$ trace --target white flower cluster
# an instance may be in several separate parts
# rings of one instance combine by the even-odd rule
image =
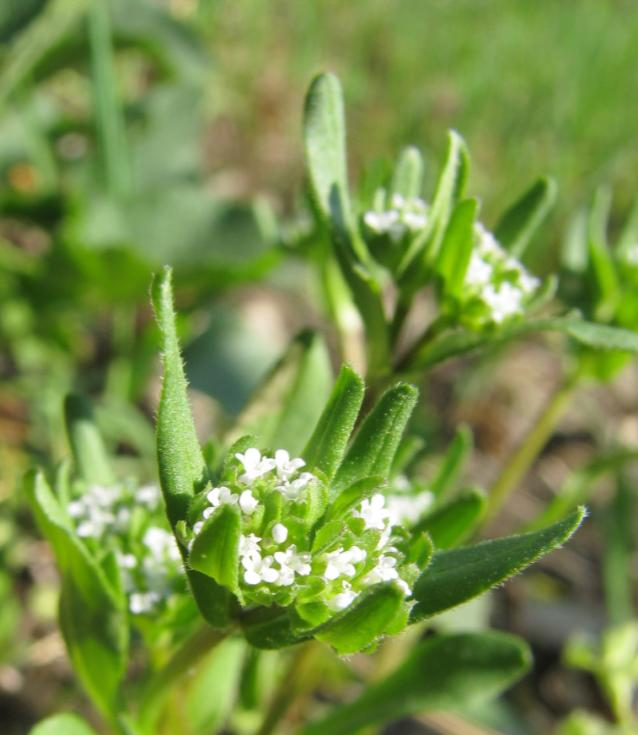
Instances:
[[[155,485],[150,484],[135,488],[124,484],[107,487],[99,485],[89,485],[80,497],[70,502],[67,507],[69,515],[76,525],[76,533],[85,540],[94,539],[103,547],[113,546],[124,589],[128,597],[130,613],[143,614],[151,612],[167,598],[171,591],[171,583],[180,573],[180,555],[172,533],[159,526],[145,524],[137,543],[132,537],[137,524],[131,519],[136,508],[143,508],[145,517],[163,518],[160,489]],[[122,550],[133,548],[137,553]]]
[[[492,234],[480,223],[475,223],[476,242],[465,277],[465,283],[472,295],[477,296],[489,310],[489,320],[498,324],[515,315],[523,313],[526,302],[538,288],[540,281],[528,273],[519,261],[508,255]]]
[[[402,556],[390,543],[392,528],[400,518],[397,511],[387,507],[384,495],[377,493],[343,515],[345,536],[341,535],[319,551],[311,552],[311,538],[301,522],[306,493],[319,479],[309,472],[303,472],[304,459],[291,457],[285,450],[278,450],[273,457],[265,456],[256,448],[251,448],[242,453],[237,453],[238,469],[226,483],[207,492],[205,498],[208,504],[192,527],[195,536],[200,532],[206,520],[223,504],[231,504],[240,508],[242,528],[239,547],[239,583],[247,604],[286,599],[286,604],[301,598],[320,599],[329,610],[338,611],[348,607],[367,586],[394,580],[407,596],[411,593],[408,583],[398,574]],[[268,518],[261,511],[268,503],[268,496],[282,495],[283,505],[278,519]],[[368,539],[365,544],[357,541],[359,537]]]
[[[261,505],[250,487],[256,480],[275,480],[275,489],[287,499],[292,501],[301,499],[304,489],[317,478],[310,472],[297,473],[306,464],[302,458],[291,459],[287,450],[276,450],[274,458],[263,456],[257,448],[249,448],[243,453],[236,453],[235,458],[241,463],[243,471],[236,479],[245,489],[234,492],[226,486],[215,487],[207,493],[206,498],[209,504],[203,511],[203,519],[194,523],[193,530],[196,535],[201,531],[205,520],[222,504],[237,505],[245,516],[251,516]]]
[[[430,507],[434,500],[434,495],[429,491],[425,490],[418,493],[411,494],[403,493],[390,494],[387,498],[387,507],[389,514],[389,520],[392,525],[403,526],[409,526],[417,522]]]
[[[367,211],[363,218],[365,225],[373,232],[378,235],[388,235],[393,242],[397,243],[401,241],[406,234],[413,234],[422,230],[426,227],[428,220],[426,203],[420,197],[405,198],[399,194],[393,194],[391,200],[391,207],[387,209],[375,209]]]

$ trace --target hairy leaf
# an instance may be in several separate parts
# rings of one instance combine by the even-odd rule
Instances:
[[[76,468],[79,475],[85,482],[92,484],[113,485],[114,478],[102,438],[96,425],[91,404],[85,397],[75,394],[70,394],[65,401],[65,419],[67,433]]]
[[[468,199],[462,201],[455,207],[445,232],[437,258],[435,269],[443,281],[445,294],[456,298],[461,294],[465,282],[465,278],[474,245],[474,225],[479,202],[475,199]]]
[[[409,146],[401,152],[392,176],[391,187],[391,193],[399,195],[407,199],[419,197],[421,193],[423,176],[423,158],[419,150],[413,146]]]
[[[492,698],[523,675],[530,667],[531,657],[526,644],[513,636],[500,632],[441,635],[421,641],[406,660],[388,677],[372,684],[353,702],[334,708],[323,719],[305,726],[301,735],[352,735],[360,729],[430,710],[454,710]]]
[[[217,509],[210,518],[205,521],[202,529],[195,538],[188,558],[188,562],[191,568],[209,576],[219,584],[238,594],[239,590],[238,579],[238,567],[239,545],[241,530],[241,521],[239,509],[235,506],[224,504]]]
[[[470,489],[437,509],[416,525],[415,530],[427,532],[430,536],[436,548],[441,549],[447,549],[456,545],[468,536],[474,529],[484,514],[487,505],[485,494],[476,489]]]
[[[411,614],[413,623],[458,605],[477,596],[521,571],[547,553],[563,544],[577,529],[584,518],[585,510],[580,508],[563,520],[539,531],[492,540],[485,541],[476,545],[435,553],[429,565],[414,585],[413,596],[416,602]]]
[[[341,462],[363,400],[364,386],[362,379],[348,366],[343,365],[325,408],[303,453],[309,469],[318,469],[329,478],[333,476]]]

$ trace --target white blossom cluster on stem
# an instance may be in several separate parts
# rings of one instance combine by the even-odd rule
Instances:
[[[311,513],[321,498],[327,501],[328,491],[320,478],[305,470],[305,461],[300,458],[291,458],[285,450],[277,450],[273,456],[263,455],[256,447],[235,453],[233,468],[225,475],[222,483],[202,493],[204,504],[192,525],[190,548],[208,520],[223,504],[234,505],[240,511],[241,527],[238,554],[238,581],[244,605],[296,605],[302,615],[307,606],[323,609],[329,614],[348,608],[367,587],[384,582],[394,582],[408,597],[411,593],[410,580],[414,576],[405,564],[404,556],[393,542],[395,528],[406,514],[386,502],[386,497],[378,492],[366,497],[328,521],[323,530],[324,517],[314,518]]]
[[[173,534],[166,528],[160,489],[155,485],[149,484],[137,487],[129,482],[110,486],[94,484],[83,487],[80,495],[68,504],[67,511],[75,527],[77,533],[86,543],[95,544],[99,552],[113,551],[120,573],[123,588],[127,597],[130,612],[135,615],[146,614],[156,611],[172,594],[181,577],[180,563],[181,559]]]
[[[365,212],[363,220],[367,228],[376,236],[387,235],[393,243],[398,243],[408,234],[414,234],[423,230],[428,222],[428,209],[424,200],[418,197],[411,197],[407,198],[397,193],[393,194],[390,199],[389,206],[384,206],[386,197],[384,192],[380,192],[378,204],[375,208]]]
[[[478,301],[483,307],[482,321],[500,324],[513,316],[522,314],[530,300],[540,285],[540,281],[529,273],[518,260],[508,255],[492,234],[480,222],[474,225],[475,244],[465,276],[466,294]]]

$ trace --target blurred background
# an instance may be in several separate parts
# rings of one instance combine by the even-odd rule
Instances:
[[[314,73],[330,69],[341,77],[346,97],[352,182],[385,166],[405,144],[418,145],[426,159],[428,180],[434,181],[444,153],[446,131],[453,127],[464,135],[473,158],[469,190],[480,197],[486,225],[540,174],[552,175],[560,187],[557,205],[529,253],[528,265],[542,275],[561,266],[560,249],[576,215],[603,189],[609,193],[611,235],[626,220],[636,198],[638,162],[638,5],[632,0],[535,0],[368,0],[364,3],[315,0],[2,0],[0,7],[0,719],[3,733],[23,733],[40,717],[60,707],[80,706],[54,622],[56,583],[53,564],[20,497],[20,477],[35,461],[52,468],[67,453],[62,428],[62,396],[73,388],[94,398],[101,426],[123,464],[154,478],[152,418],[157,396],[157,343],[148,301],[150,277],[163,263],[173,264],[190,380],[203,436],[229,421],[299,327],[325,325],[305,251],[301,110],[305,91]],[[609,709],[590,676],[562,665],[561,650],[574,626],[599,634],[605,626],[605,533],[616,496],[629,503],[615,480],[594,469],[582,482],[601,509],[601,524],[588,526],[567,549],[500,593],[491,610],[492,623],[530,638],[537,655],[536,670],[501,707],[476,719],[505,733],[546,732],[576,707],[587,704],[605,718]],[[561,361],[544,343],[530,342],[484,360],[454,365],[431,377],[420,419],[423,433],[434,446],[444,445],[459,422],[471,425],[477,444],[471,472],[487,484],[560,379]],[[635,370],[629,365],[608,388],[588,388],[554,434],[533,473],[499,522],[501,531],[509,531],[536,516],[551,494],[611,447],[632,453],[637,445]],[[631,547],[622,547],[618,569],[632,562]],[[449,732],[429,723],[414,732]]]

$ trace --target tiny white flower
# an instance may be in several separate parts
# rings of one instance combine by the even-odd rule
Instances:
[[[269,472],[275,467],[275,460],[261,455],[260,451],[255,448],[248,448],[245,453],[236,453],[235,456],[244,467],[244,472],[239,478],[241,482],[251,482]]]
[[[485,287],[480,297],[490,309],[491,313],[491,317],[494,322],[500,323],[509,317],[522,312],[522,299],[523,295],[522,291],[511,284],[507,282],[503,282],[497,290],[492,284]]]
[[[232,493],[229,487],[221,486],[219,487],[215,487],[207,493],[207,499],[214,508],[224,504],[236,504],[238,501],[238,496]]]
[[[409,525],[416,522],[430,506],[435,498],[430,491],[424,491],[417,494],[396,494],[387,496],[387,507],[389,514],[389,521],[391,526],[400,525]]]
[[[288,536],[288,530],[286,526],[280,523],[276,523],[273,527],[272,532],[272,537],[275,542],[280,544],[285,542]]]
[[[274,560],[272,556],[268,556],[264,558],[253,556],[245,556],[240,560],[244,569],[244,581],[250,585],[256,585],[261,582],[276,583],[279,577],[279,572],[271,567]]]
[[[287,498],[290,500],[297,500],[302,492],[308,485],[312,481],[316,480],[316,478],[311,472],[304,472],[299,477],[289,481],[286,481],[281,484],[277,485],[275,489],[283,494]]]
[[[160,600],[161,598],[159,594],[155,592],[138,593],[140,592],[131,594],[129,601],[129,608],[131,613],[136,614],[142,614],[150,612]]]
[[[85,513],[85,507],[84,503],[80,500],[71,501],[68,505],[68,509],[69,515],[73,518],[77,518],[81,516]]]
[[[261,550],[260,546],[261,538],[252,533],[247,535],[241,535],[240,538],[239,553],[241,557],[247,556],[248,557],[261,557]]]
[[[285,450],[279,450],[275,451],[275,462],[279,479],[287,479],[305,465],[305,461],[303,459],[299,458],[290,459],[289,453]]]
[[[383,555],[379,557],[376,565],[363,579],[364,584],[370,585],[384,582],[395,581],[400,588],[408,595],[412,593],[406,582],[400,578],[396,567],[397,563],[397,559],[391,556]]]
[[[398,193],[394,193],[391,199],[392,207],[396,209],[402,209],[406,204],[406,200],[402,195]]]
[[[193,531],[195,534],[199,534],[204,526],[204,522],[202,521],[197,521],[193,526]]]
[[[353,515],[364,520],[366,529],[370,529],[385,530],[386,522],[390,515],[389,511],[385,507],[385,496],[380,493],[376,493],[369,499],[364,499],[361,504],[360,509],[353,511]]]
[[[326,554],[327,565],[323,577],[328,581],[332,581],[342,576],[351,577],[355,575],[356,570],[354,565],[364,560],[366,556],[366,552],[358,547],[354,546],[349,549],[345,550],[341,547],[335,551]]]
[[[217,507],[209,506],[204,509],[204,510],[202,514],[204,519],[208,519],[215,511]]]
[[[342,591],[329,600],[328,605],[333,611],[339,611],[346,608],[355,600],[359,593],[353,591],[350,583],[344,581],[342,584]]]
[[[101,529],[95,524],[89,520],[80,523],[77,527],[77,535],[83,538],[98,537],[101,533]]]
[[[282,566],[285,565],[297,574],[301,576],[306,576],[310,574],[311,570],[311,555],[307,552],[297,552],[296,545],[292,544],[284,551],[275,553],[275,558]]]
[[[412,212],[406,212],[403,216],[403,221],[410,231],[414,232],[421,230],[426,227],[427,221],[427,217],[423,214],[416,213]]]
[[[489,283],[493,274],[493,266],[482,258],[476,251],[472,251],[470,260],[465,277],[465,282],[468,286],[483,287]]]
[[[239,497],[239,505],[241,510],[244,514],[249,515],[253,514],[257,508],[259,504],[257,499],[253,495],[251,490],[247,490],[243,491]]]
[[[118,564],[122,569],[131,569],[137,567],[137,561],[136,557],[132,554],[124,554],[118,553],[116,556]]]
[[[155,508],[159,504],[161,497],[160,489],[155,484],[147,484],[138,488],[135,494],[135,500],[143,505],[145,505],[150,508]]]

